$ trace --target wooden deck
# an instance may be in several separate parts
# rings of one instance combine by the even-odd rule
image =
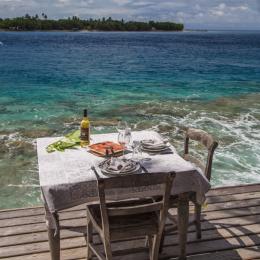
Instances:
[[[196,240],[193,226],[189,228],[187,251],[188,251],[188,259],[195,260],[200,260],[225,259],[229,260],[236,259],[260,259],[260,184],[253,185],[239,186],[226,188],[212,189],[208,194],[208,206],[203,210],[202,235],[202,240]],[[50,259],[46,228],[44,220],[44,212],[42,207],[18,209],[0,211],[0,259],[21,260],[30,260],[34,259],[41,260],[45,260]],[[85,247],[85,241],[81,234],[65,230],[61,232],[62,259],[84,259],[86,250]],[[136,260],[147,259],[147,252],[144,246],[144,240],[138,240],[124,241],[113,243],[112,247],[116,252],[115,259]],[[63,212],[60,216],[62,225],[74,225],[76,226],[85,224],[85,213],[84,206],[80,206]],[[173,259],[177,257],[178,253],[178,240],[176,232],[166,236],[163,254],[161,255],[160,259]],[[134,248],[134,253],[130,253],[131,248]]]

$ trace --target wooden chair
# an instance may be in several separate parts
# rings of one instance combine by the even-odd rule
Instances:
[[[97,182],[99,198],[99,204],[87,205],[87,232],[86,236],[87,248],[87,259],[91,259],[93,254],[100,260],[112,260],[111,241],[121,240],[121,239],[141,237],[148,238],[150,260],[158,260],[159,248],[168,208],[169,198],[173,180],[175,175],[174,173],[145,173],[143,174],[137,174],[107,178],[100,178],[97,174]],[[138,192],[131,196],[137,199],[120,200],[120,195],[117,196],[117,200],[109,203],[105,197],[111,192],[118,194],[124,189],[135,188],[136,190],[149,189],[148,186],[154,185],[162,185],[162,197],[160,201],[153,201],[151,198],[141,199],[141,193]],[[99,235],[104,246],[104,253],[103,255],[93,242],[92,232],[93,228]]]
[[[198,167],[199,167],[208,180],[210,181],[211,177],[212,164],[214,152],[218,145],[218,144],[211,135],[204,131],[199,129],[189,128],[186,132],[185,136],[184,151],[184,159],[193,163]],[[190,139],[196,141],[203,145],[207,150],[207,159],[206,164],[202,163],[199,159],[193,156],[189,152],[189,143]],[[191,193],[189,199],[194,204],[195,208],[195,216],[194,221],[188,224],[195,224],[196,228],[196,235],[199,240],[201,237],[201,205],[197,203],[196,198],[196,193]],[[175,206],[176,202],[176,198],[172,197],[171,199],[170,206]],[[172,220],[177,224],[175,218],[168,212],[168,218]]]

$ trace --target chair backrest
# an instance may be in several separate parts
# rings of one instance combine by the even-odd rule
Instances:
[[[121,176],[106,178],[100,178],[97,174],[97,179],[101,213],[102,223],[103,229],[109,231],[109,216],[115,216],[132,215],[145,213],[150,212],[160,212],[160,218],[165,218],[168,208],[169,199],[171,191],[172,183],[176,173],[143,173],[141,174],[137,174]],[[150,199],[145,200],[146,203],[129,205],[125,202],[114,207],[109,206],[106,200],[106,195],[111,189],[118,194],[116,198],[120,200],[120,192],[122,193],[123,189],[136,189],[141,192],[142,188],[148,189],[153,187],[151,186],[157,187],[154,185],[162,185],[158,188],[163,188],[162,193],[162,199],[158,201],[153,201]],[[136,198],[136,192],[133,196],[133,198]],[[131,195],[129,195],[129,199],[131,199]]]
[[[218,145],[218,144],[219,143],[214,140],[213,136],[202,130],[193,128],[189,128],[186,132],[185,139],[184,155],[184,159],[185,159],[192,162],[202,169],[205,175],[210,182],[211,176],[212,164],[214,152]],[[207,149],[208,153],[207,160],[206,164],[202,163],[199,159],[189,154],[189,139],[197,141],[200,143]]]

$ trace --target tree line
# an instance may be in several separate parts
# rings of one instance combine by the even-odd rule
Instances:
[[[144,22],[133,21],[115,20],[110,17],[109,18],[95,19],[86,19],[88,20],[81,19],[76,16],[69,17],[65,19],[60,19],[56,20],[52,19],[48,19],[48,17],[44,12],[40,15],[37,14],[33,16],[26,14],[25,16],[13,18],[0,19],[0,29],[7,30],[29,31],[38,30],[87,30],[91,31],[95,30],[102,31],[151,31],[155,30],[170,31],[183,31],[184,25],[180,23],[168,22],[158,22],[154,21]]]

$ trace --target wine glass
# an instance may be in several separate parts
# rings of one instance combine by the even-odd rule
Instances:
[[[129,145],[132,139],[131,134],[131,128],[129,127],[128,126],[126,122],[122,122],[122,121],[118,123],[117,129],[119,133],[118,136],[118,143],[120,143],[123,147],[123,157],[124,159],[125,149],[127,147],[129,147]]]
[[[125,130],[127,127],[127,125],[125,121],[119,121],[116,128],[119,134],[125,132]]]
[[[126,132],[122,131],[120,133],[119,131],[118,138],[118,143],[122,145],[123,149],[123,157],[124,159],[125,144],[125,133]]]

